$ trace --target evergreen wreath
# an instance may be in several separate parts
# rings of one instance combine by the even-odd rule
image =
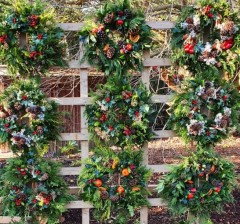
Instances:
[[[147,184],[151,174],[150,170],[141,164],[142,160],[142,152],[140,151],[125,150],[118,153],[109,148],[97,148],[94,155],[90,158],[86,160],[85,165],[79,177],[79,184],[83,191],[81,197],[84,201],[88,201],[92,203],[95,209],[94,214],[96,218],[101,221],[105,221],[113,219],[113,223],[124,224],[133,216],[135,210],[143,206],[148,206],[149,204],[146,197],[149,193],[147,189]]]
[[[189,212],[196,217],[200,217],[206,220],[209,219],[211,212],[221,212],[224,203],[232,202],[233,200],[232,192],[236,185],[236,176],[233,164],[221,158],[216,154],[211,151],[211,149],[198,149],[198,151],[190,156],[185,158],[181,164],[173,168],[164,178],[160,180],[157,188],[161,198],[162,198],[168,202],[168,207],[170,208],[174,215],[181,215]],[[201,222],[205,224],[209,222]]]
[[[10,8],[5,8],[0,25],[0,60],[7,65],[9,71],[16,76],[19,71],[20,75],[27,74],[40,74],[45,72],[50,66],[61,66],[65,65],[63,58],[64,53],[63,32],[60,28],[56,27],[54,11],[41,1],[37,0],[32,3],[32,1],[26,0],[15,0]],[[23,37],[26,41],[22,40]]]
[[[142,54],[144,49],[150,47],[150,27],[145,23],[144,14],[139,11],[134,11],[130,6],[130,1],[126,0],[117,0],[113,2],[107,2],[104,7],[97,12],[97,16],[92,17],[86,22],[86,26],[81,30],[80,34],[85,44],[85,52],[83,61],[87,60],[91,65],[96,66],[108,75],[112,72],[120,73],[124,70],[127,69],[141,70],[143,66],[142,59]]]
[[[198,142],[198,144],[205,146],[205,145],[214,144],[226,137],[229,132],[233,132],[238,126],[239,96],[239,94],[230,83],[221,85],[207,80],[190,80],[187,86],[185,86],[184,92],[176,94],[169,110],[170,112],[170,122],[173,129],[179,135],[187,142],[194,140]]]
[[[182,13],[173,31],[171,44],[173,52],[173,61],[177,63],[179,66],[183,66],[187,65],[189,69],[193,72],[204,70],[214,70],[222,73],[227,72],[232,78],[239,64],[240,58],[240,42],[239,17],[237,13],[232,11],[229,3],[224,0],[200,0],[196,5],[185,8]]]
[[[150,126],[150,116],[152,113],[150,99],[150,95],[145,87],[141,82],[134,87],[132,87],[129,78],[115,75],[108,78],[107,83],[103,86],[99,86],[97,92],[92,94],[94,103],[86,107],[86,118],[87,116],[89,130],[96,142],[104,142],[104,144],[110,146],[114,145],[123,147],[130,145],[140,147],[147,141],[151,140],[152,134]]]
[[[11,216],[20,216],[22,221],[25,223],[41,223],[40,220],[48,219],[48,223],[54,224],[55,223],[59,223],[59,219],[61,215],[65,210],[65,205],[73,199],[73,197],[67,194],[67,187],[63,179],[58,175],[60,171],[60,164],[45,159],[37,158],[32,153],[26,153],[20,157],[17,157],[9,160],[6,166],[1,170],[0,183],[1,188],[0,195],[3,199],[2,201],[3,205],[3,215]]]
[[[3,143],[8,142],[14,152],[21,151],[28,151],[29,149],[38,150],[43,150],[45,146],[48,149],[48,141],[55,140],[59,136],[61,120],[60,117],[60,113],[57,111],[58,107],[54,101],[49,101],[40,89],[39,84],[33,80],[24,80],[20,81],[16,81],[3,92],[0,97],[0,142]]]

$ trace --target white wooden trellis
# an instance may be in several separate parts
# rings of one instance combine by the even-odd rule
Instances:
[[[87,127],[86,120],[83,114],[85,109],[85,105],[91,104],[91,99],[88,95],[88,69],[91,67],[86,63],[80,65],[79,60],[69,61],[69,68],[76,68],[80,69],[80,97],[55,98],[51,98],[61,105],[77,105],[81,106],[81,133],[65,133],[61,134],[61,141],[79,140],[81,143],[81,158],[84,159],[88,157],[89,153],[89,146],[88,142],[89,138]],[[171,62],[169,58],[151,58],[148,52],[144,54],[144,70],[142,74],[142,80],[145,84],[149,90],[150,79],[150,68],[153,66],[171,66]],[[89,209],[94,207],[90,203],[81,201],[73,201],[67,205],[67,209],[82,209],[82,224],[90,224],[90,218]],[[147,142],[144,146],[144,164],[155,172],[169,172],[169,165],[148,165],[148,146]],[[170,21],[159,21],[155,22],[148,22],[148,24],[152,29],[165,30],[173,28],[175,24]],[[79,31],[83,27],[83,23],[64,23],[58,25],[66,31]],[[66,167],[61,169],[61,175],[79,175],[82,167]],[[174,137],[175,133],[170,130],[161,130],[159,131],[155,131],[155,139],[170,137]],[[152,95],[152,103],[165,103],[170,100],[170,96],[164,95]],[[140,220],[141,224],[148,224],[148,208],[145,207],[140,210]],[[13,218],[4,216],[0,216],[0,224],[10,223],[11,221],[15,221],[19,220],[18,216]],[[161,206],[165,205],[160,198],[152,198],[148,200],[152,206]],[[69,192],[75,193],[80,189],[77,187],[69,187]],[[150,184],[149,189],[153,189],[155,186]],[[0,156],[1,159],[1,153]]]

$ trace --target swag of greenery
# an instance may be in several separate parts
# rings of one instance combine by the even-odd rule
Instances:
[[[133,10],[130,6],[130,1],[126,0],[117,0],[113,2],[108,1],[103,8],[102,8],[97,12],[97,16],[93,13],[94,17],[90,17],[88,21],[86,21],[86,26],[81,30],[80,34],[85,44],[85,52],[83,61],[87,60],[92,65],[96,66],[108,75],[112,72],[121,72],[125,69],[141,70],[143,66],[142,59],[142,54],[144,49],[150,47],[150,28],[146,25],[143,12]]]
[[[184,9],[175,28],[174,27],[172,37],[173,61],[177,63],[180,66],[187,65],[189,69],[193,72],[204,70],[212,70],[219,71],[218,75],[223,72],[227,72],[229,76],[233,76],[236,69],[239,65],[240,45],[239,17],[237,13],[232,11],[228,1],[222,0],[217,1],[211,0],[199,0],[196,5],[189,6]]]
[[[41,150],[48,148],[48,142],[55,139],[59,136],[60,126],[60,114],[57,110],[57,104],[53,101],[47,100],[45,95],[42,92],[38,83],[33,80],[23,80],[15,82],[6,89],[0,96],[0,142],[3,143],[8,142],[14,152],[23,151],[27,151],[32,148],[34,149]]]
[[[143,206],[148,206],[149,204],[146,197],[149,193],[147,189],[147,184],[151,174],[150,170],[141,164],[142,160],[142,152],[140,151],[125,150],[118,153],[109,148],[96,148],[93,156],[85,161],[85,165],[79,177],[79,185],[83,191],[81,198],[85,201],[90,201],[96,209],[94,214],[97,219],[102,221],[114,219],[115,223],[124,224],[134,215],[135,210]]]
[[[232,192],[235,187],[236,181],[234,166],[233,164],[221,158],[216,154],[211,151],[211,149],[198,149],[198,151],[185,159],[180,165],[173,168],[164,178],[160,180],[157,188],[160,196],[168,202],[168,207],[170,208],[174,215],[181,215],[189,212],[196,217],[200,217],[206,220],[209,219],[210,214],[214,211],[221,212],[224,203],[232,202],[233,200]]]
[[[63,179],[58,175],[60,171],[60,164],[48,160],[34,157],[32,151],[19,157],[11,159],[7,162],[6,166],[1,170],[0,183],[1,190],[0,191],[0,196],[3,197],[2,204],[3,202],[3,215],[10,216],[20,216],[24,223],[32,222],[30,223],[39,223],[39,219],[47,219],[49,224],[59,223],[60,214],[65,211],[65,207],[68,202],[74,198],[67,194],[67,187]]]
[[[0,59],[2,63],[7,64],[9,71],[14,75],[19,72],[21,75],[26,74],[39,74],[43,73],[51,66],[63,66],[65,63],[62,57],[64,56],[63,32],[60,28],[56,27],[54,11],[46,4],[39,0],[33,2],[28,0],[15,0],[10,8],[4,8],[4,12],[1,16],[0,31]]]
[[[217,143],[222,139],[227,137],[228,133],[234,132],[238,126],[239,95],[233,86],[229,83],[224,83],[220,85],[215,82],[200,80],[190,80],[182,93],[176,94],[169,111],[170,113],[170,120],[173,130],[187,142],[194,140],[203,146]]]
[[[136,86],[132,88],[130,78],[115,75],[109,77],[107,83],[103,86],[99,86],[97,92],[92,94],[94,103],[86,107],[86,116],[88,120],[88,124],[89,130],[96,142],[104,142],[105,145],[114,145],[123,147],[129,145],[140,147],[147,141],[151,140],[152,132],[150,126],[150,116],[153,112],[150,108],[150,95],[145,87],[142,83],[136,84]]]

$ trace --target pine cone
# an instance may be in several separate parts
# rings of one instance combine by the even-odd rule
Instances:
[[[49,177],[48,173],[44,173],[40,179],[40,181],[46,181],[48,178]]]
[[[104,42],[107,40],[107,36],[105,32],[101,30],[97,32],[97,37],[99,41]]]
[[[190,132],[194,134],[194,135],[198,135],[200,130],[202,129],[202,124],[198,123],[194,123],[196,124],[191,125],[190,130]]]
[[[208,95],[204,93],[200,96],[200,97],[205,100],[207,100],[208,99]]]
[[[109,198],[109,193],[106,191],[101,191],[100,196],[103,200],[105,200]],[[111,199],[110,198],[110,200],[111,200]]]
[[[187,27],[188,30],[191,31],[194,29],[194,25],[192,24],[188,24]]]
[[[196,33],[200,33],[201,31],[201,27],[202,26],[199,25],[195,26],[194,30],[195,28]]]
[[[223,28],[222,27],[221,34],[223,36],[230,36],[234,35],[235,31],[235,25],[233,21],[226,21]]]
[[[229,118],[225,115],[224,114],[221,120],[220,127],[226,129],[228,126],[229,122]]]
[[[210,89],[207,89],[205,93],[210,97],[212,97],[214,94],[215,90],[212,88],[208,88]]]
[[[115,49],[113,47],[109,47],[109,48],[106,53],[107,58],[111,59],[111,57],[112,59],[115,53]]]
[[[212,85],[213,84],[209,81],[206,81],[204,85],[205,87],[205,89],[207,89],[211,87]]]
[[[21,110],[22,108],[22,107],[21,103],[17,102],[15,103],[14,104],[14,108],[17,110]]]
[[[37,131],[39,134],[43,134],[43,127],[41,126],[37,126]]]
[[[114,14],[112,13],[108,13],[104,18],[104,22],[107,24],[111,23],[112,22],[114,18]]]
[[[113,202],[118,202],[119,200],[119,195],[112,195],[108,198]]]
[[[130,180],[128,181],[130,182],[128,182],[131,187],[133,187],[137,185],[139,181],[137,181],[139,180],[135,178]]]
[[[125,44],[126,46],[126,43],[124,41],[120,40],[119,42],[118,40],[118,45],[121,50]]]

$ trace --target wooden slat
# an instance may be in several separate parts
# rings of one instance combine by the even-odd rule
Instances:
[[[87,141],[88,139],[88,134],[86,133],[62,133],[61,135],[61,139],[59,140],[65,141],[69,141],[73,140],[78,141],[78,140],[83,141]]]
[[[91,104],[92,100],[92,98],[90,97],[66,97],[56,98],[52,97],[47,99],[52,100],[53,100],[60,105],[87,105]]]
[[[175,24],[174,22],[168,21],[148,21],[147,23],[152,29],[165,30],[174,28]],[[68,31],[78,31],[82,29],[84,25],[84,23],[60,23],[57,25],[63,29],[63,30]]]
[[[172,97],[171,95],[158,95],[156,94],[151,97],[151,101],[154,103],[169,103],[171,101]]]
[[[79,175],[81,171],[81,167],[62,167],[60,171],[60,175],[66,176],[71,175]]]
[[[156,139],[163,138],[167,138],[176,137],[176,133],[174,131],[170,130],[161,130],[157,131],[154,131],[154,135],[155,133],[154,138]]]
[[[153,172],[160,173],[166,173],[170,171],[172,166],[174,165],[170,164],[162,164],[160,165],[147,165],[147,167],[151,169]]]
[[[168,58],[148,58],[144,60],[143,59],[143,63],[145,67],[160,66],[171,66],[172,64],[170,59]],[[88,69],[86,68],[91,68],[91,67],[87,62],[80,64],[79,60],[73,60],[68,62],[69,68],[77,69],[81,68]]]

